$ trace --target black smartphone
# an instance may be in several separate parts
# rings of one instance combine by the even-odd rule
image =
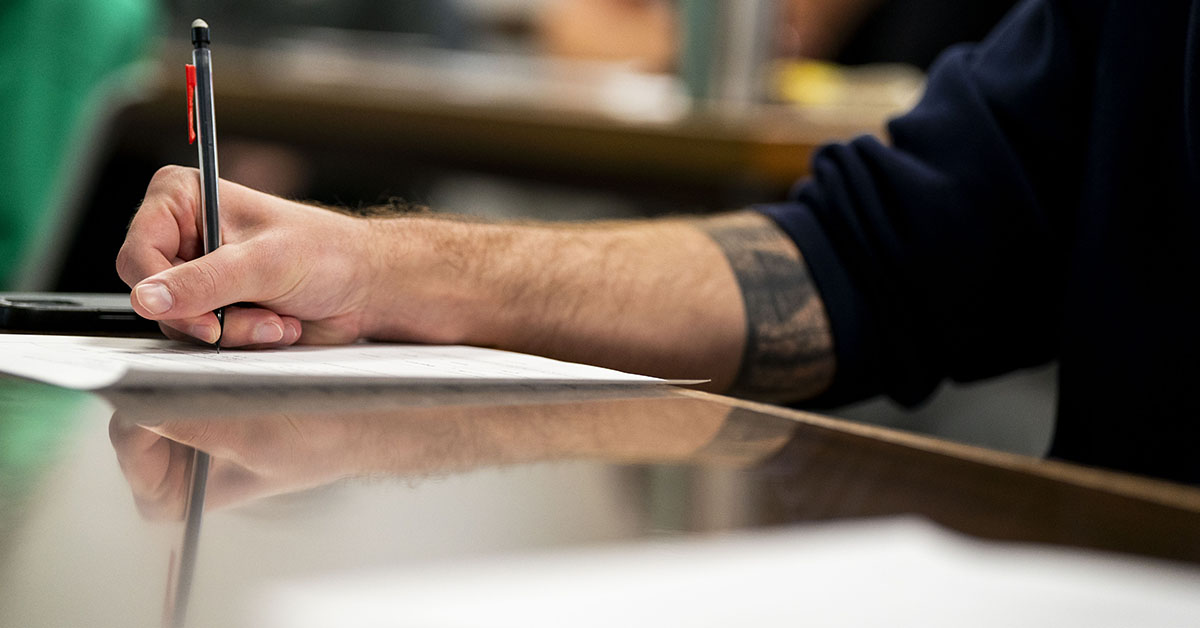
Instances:
[[[32,293],[0,292],[0,331],[17,332],[87,335],[161,335],[157,323],[138,316],[131,307],[129,294],[49,293]]]

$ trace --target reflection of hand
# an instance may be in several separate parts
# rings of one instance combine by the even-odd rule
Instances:
[[[143,517],[152,520],[179,520],[183,518],[191,463],[192,448],[164,438],[137,425],[123,422],[115,415],[109,426],[110,439],[117,454],[118,463],[131,489],[136,504]]]
[[[662,462],[688,459],[710,441],[723,423],[728,409],[720,404],[673,397],[512,405],[387,406],[345,411],[322,408],[311,399],[282,401],[283,409],[247,415],[236,399],[216,400],[227,403],[231,415],[205,419],[194,414],[196,408],[213,412],[213,404],[198,404],[189,398],[167,399],[133,396],[111,400],[117,408],[109,428],[114,449],[141,512],[150,519],[179,519],[183,512],[193,447],[211,455],[205,508],[219,508],[263,497],[307,489],[351,477],[377,475],[419,476],[491,465],[569,458],[598,458],[614,461]]]
[[[120,466],[131,488],[136,504],[144,517],[154,520],[179,520],[183,515],[188,491],[193,450],[198,449],[211,455],[205,508],[218,508],[266,496],[296,491],[333,482],[347,474],[340,470],[356,453],[351,447],[339,452],[335,448],[346,443],[325,432],[334,425],[327,422],[296,422],[284,415],[262,416],[247,420],[181,420],[146,427],[126,419],[117,411],[110,423],[110,436]]]

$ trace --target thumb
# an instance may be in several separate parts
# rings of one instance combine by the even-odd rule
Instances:
[[[263,273],[248,261],[239,245],[227,245],[201,257],[163,271],[144,279],[133,288],[131,303],[139,315],[152,320],[169,320],[195,317],[237,302],[262,300],[264,296],[264,282],[271,273]]]

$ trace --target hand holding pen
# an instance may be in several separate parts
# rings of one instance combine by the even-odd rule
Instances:
[[[193,64],[187,66],[189,142],[197,142],[200,170],[167,165],[153,178],[116,262],[119,275],[133,288],[131,302],[139,315],[158,322],[167,337],[226,347],[265,348],[289,345],[301,340],[301,319],[307,321],[304,336],[312,344],[353,342],[362,332],[359,325],[366,287],[346,276],[344,271],[358,267],[366,255],[359,245],[365,244],[366,222],[280,199],[218,179],[209,28],[202,19],[192,23]],[[223,199],[227,214],[222,225],[219,206]],[[319,260],[326,262],[316,267],[304,262]]]

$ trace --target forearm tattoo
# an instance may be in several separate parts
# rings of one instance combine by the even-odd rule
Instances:
[[[770,219],[756,212],[746,211],[700,219],[697,223],[723,250],[739,283],[747,317],[746,344],[738,377],[730,393],[742,397],[779,402],[810,398],[826,390],[834,378],[835,360],[829,322],[823,303],[800,253],[791,239]]]

